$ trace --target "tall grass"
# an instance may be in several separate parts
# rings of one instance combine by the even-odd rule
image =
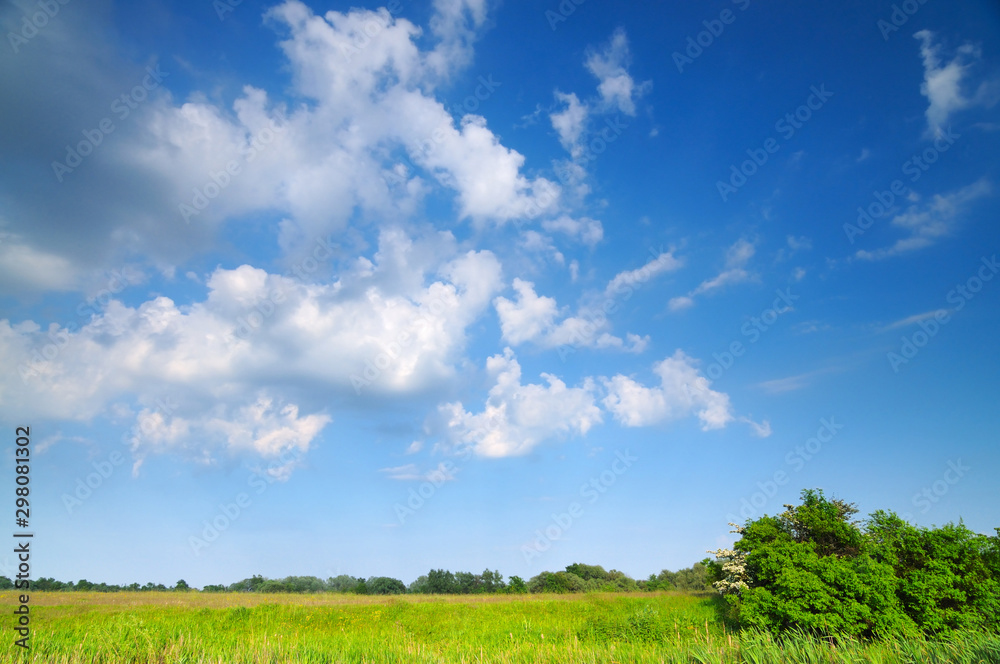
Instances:
[[[182,664],[391,663],[440,664],[483,662],[503,664],[540,663],[796,663],[937,663],[1000,664],[1000,635],[959,633],[937,640],[886,639],[872,643],[840,638],[836,642],[799,634],[779,640],[759,632],[737,632],[723,621],[719,600],[709,595],[672,593],[465,597],[408,596],[385,598],[332,595],[274,595],[167,593],[32,593],[32,647],[29,654],[14,646],[10,628],[0,643],[0,661],[57,664]],[[0,593],[5,605],[12,605],[11,593]]]

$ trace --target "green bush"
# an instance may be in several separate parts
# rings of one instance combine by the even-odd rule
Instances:
[[[800,506],[785,505],[786,511],[777,516],[765,516],[737,529],[742,537],[734,546],[736,556],[742,556],[741,579],[745,587],[729,586],[728,598],[741,625],[778,634],[798,629],[814,633],[845,636],[908,635],[960,629],[997,629],[1000,625],[1000,535],[992,538],[972,532],[962,524],[929,529],[914,527],[890,512],[874,512],[864,524],[850,519],[857,511],[853,505],[837,499],[827,499],[821,491],[804,490]]]

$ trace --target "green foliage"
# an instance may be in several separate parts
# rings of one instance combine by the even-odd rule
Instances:
[[[547,572],[543,572],[530,579],[527,584],[528,590],[532,593],[539,593],[543,592],[554,593],[563,593],[580,592],[586,589],[586,582],[581,578],[575,574],[568,572],[562,571],[557,573]]]
[[[929,529],[914,527],[890,512],[875,511],[864,524],[850,520],[858,509],[842,500],[826,498],[822,491],[804,490],[800,506],[785,505],[786,510],[778,516],[766,516],[746,524],[734,549],[744,555],[747,588],[727,596],[741,625],[777,634],[797,630],[820,634],[863,637],[892,634],[940,633],[947,630],[997,629],[1000,625],[1000,538],[976,534],[961,524]]]
[[[174,589],[176,591],[188,591],[192,588],[187,584],[187,582],[182,579],[175,584]]]
[[[406,585],[401,581],[393,578],[385,577],[371,577],[366,583],[368,594],[377,595],[401,594],[406,592]]]
[[[512,576],[507,587],[508,592],[514,594],[523,594],[528,592],[527,584],[525,582],[520,576]]]
[[[326,588],[329,592],[348,593],[353,592],[361,580],[347,575],[341,575],[327,579]]]

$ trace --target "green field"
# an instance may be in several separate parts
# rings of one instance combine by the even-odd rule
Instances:
[[[725,662],[780,663],[1000,662],[1000,636],[955,634],[946,641],[831,642],[801,637],[775,643],[765,635],[733,632],[721,618],[720,596],[709,593],[661,593],[558,595],[401,596],[381,597],[330,594],[300,595],[178,593],[50,593],[31,593],[32,645],[29,655],[14,645],[14,631],[8,626],[0,650],[0,661],[46,663],[162,663],[211,664],[308,662],[523,663]],[[7,607],[16,605],[14,592],[0,593]]]

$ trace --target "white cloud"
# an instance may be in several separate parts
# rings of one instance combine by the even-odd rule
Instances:
[[[761,438],[765,438],[771,435],[772,429],[768,421],[766,420],[760,423],[758,423],[746,417],[740,417],[739,420],[749,426],[754,435]]]
[[[500,320],[504,340],[516,345],[543,337],[553,327],[554,321],[559,312],[555,298],[537,295],[531,282],[515,278],[513,282],[513,287],[517,295],[516,302],[503,297],[497,297],[494,304]]]
[[[663,273],[677,270],[684,265],[683,260],[676,258],[672,250],[667,252],[662,251],[655,257],[639,268],[618,273],[610,280],[605,289],[605,294],[610,297],[618,295],[633,287],[640,285]]]
[[[603,401],[604,406],[623,425],[629,427],[648,426],[697,414],[704,430],[723,428],[734,419],[728,395],[710,389],[711,382],[695,367],[695,361],[678,349],[674,354],[653,366],[653,372],[661,378],[659,387],[647,387],[628,377],[620,374],[604,381],[607,394]]]
[[[907,317],[896,321],[890,324],[881,327],[879,331],[883,332],[916,324],[922,321],[937,317],[948,315],[950,312],[946,309],[936,309]]]
[[[524,155],[502,145],[481,116],[469,115],[457,123],[436,97],[436,87],[469,62],[471,44],[487,16],[483,0],[438,0],[431,18],[430,36],[406,19],[362,9],[316,15],[298,0],[288,0],[267,12],[265,23],[284,35],[279,44],[288,62],[290,95],[305,102],[291,109],[274,103],[266,90],[246,86],[230,108],[211,102],[197,90],[181,103],[168,92],[177,72],[163,66],[163,83],[115,129],[83,164],[58,185],[52,177],[49,152],[33,150],[46,156],[37,163],[20,164],[17,179],[0,183],[0,193],[16,200],[4,213],[25,257],[32,253],[52,266],[35,288],[67,288],[72,274],[138,253],[162,271],[212,248],[226,221],[265,211],[283,216],[278,245],[292,255],[315,237],[343,231],[352,220],[383,219],[399,222],[411,216],[434,187],[453,197],[460,216],[478,223],[510,221],[559,211],[560,187],[544,178],[523,175]],[[21,108],[9,116],[8,131],[0,140],[0,154],[15,155],[27,152],[13,144],[21,135],[46,135],[46,141],[59,145],[79,142],[81,116],[98,118],[119,95],[142,81],[147,72],[105,66],[111,54],[95,56],[90,21],[80,23],[81,33],[65,33],[74,22],[68,14],[62,28],[45,30],[63,41],[49,49],[33,49],[18,66],[0,62],[0,84],[17,92]],[[29,287],[12,268],[17,262],[10,256],[0,259],[0,289]],[[87,98],[70,105],[47,91],[63,86],[63,78]],[[40,124],[52,108],[82,108],[64,122]],[[215,197],[198,198],[217,185],[212,178],[224,183]],[[197,207],[204,208],[184,218],[180,206]],[[236,163],[238,174],[224,173],[228,162]]]
[[[585,244],[592,247],[599,243],[603,238],[603,227],[600,221],[587,217],[576,219],[565,214],[557,218],[544,220],[541,227],[549,232],[560,232]]]
[[[746,269],[746,265],[755,253],[755,244],[744,239],[740,239],[727,250],[725,265],[725,269],[714,277],[704,281],[685,296],[678,296],[671,299],[668,304],[669,309],[674,312],[684,310],[694,305],[697,296],[717,290],[726,286],[740,283],[753,279],[754,275]]]
[[[631,116],[636,115],[635,100],[647,92],[651,85],[648,81],[637,85],[626,69],[631,63],[627,37],[624,31],[620,28],[615,30],[607,44],[599,51],[591,51],[586,60],[586,67],[599,81],[598,91],[605,106],[609,108],[615,108]]]
[[[555,89],[554,95],[561,110],[549,112],[550,122],[557,133],[561,144],[569,153],[576,168],[576,172],[566,173],[564,181],[572,189],[572,183],[582,183],[586,174],[582,166],[594,155],[588,155],[586,149],[587,134],[589,122],[593,116],[620,112],[630,116],[636,115],[635,101],[644,95],[651,87],[651,81],[637,85],[627,70],[631,60],[627,37],[623,29],[617,29],[599,51],[589,47],[584,65],[598,80],[598,98],[583,101],[574,93],[564,93]],[[585,195],[590,189],[582,188],[576,195]]]
[[[493,300],[500,322],[504,340],[514,346],[529,342],[545,348],[554,348],[563,346],[588,347],[600,349],[611,348],[636,353],[643,352],[650,338],[628,333],[625,340],[609,333],[610,323],[603,311],[580,310],[575,316],[567,316],[557,322],[561,312],[554,298],[539,295],[535,292],[533,283],[516,278],[512,284],[517,296],[513,301],[501,296]]]
[[[554,375],[542,373],[547,385],[535,384],[521,385],[521,368],[509,347],[503,354],[490,357],[487,361],[487,370],[496,382],[490,390],[483,409],[478,414],[466,411],[461,401],[440,405],[439,411],[445,419],[445,428],[450,448],[460,451],[471,449],[479,456],[497,458],[527,454],[545,440],[572,435],[585,435],[594,425],[602,422],[601,410],[595,404],[595,386],[591,379],[586,379],[581,387],[569,387]]]
[[[957,191],[943,195],[935,195],[928,203],[910,205],[905,211],[892,219],[892,225],[908,232],[908,236],[897,241],[890,247],[873,251],[860,250],[856,252],[855,257],[862,260],[878,260],[931,246],[941,238],[950,234],[962,215],[973,202],[992,193],[992,187],[987,178],[983,178]]]
[[[268,473],[277,480],[287,480],[299,457],[309,450],[311,443],[332,420],[328,414],[316,413],[300,416],[298,405],[276,398],[262,389],[251,401],[240,404],[217,403],[207,411],[188,417],[175,413],[165,413],[159,408],[144,407],[136,417],[136,423],[127,439],[135,460],[134,468],[136,472],[150,454],[171,452],[208,465],[216,464],[219,452],[228,456],[245,455],[258,456],[267,459],[282,459],[293,451],[292,459],[269,467]]]
[[[951,61],[943,64],[941,56],[941,45],[934,43],[934,33],[926,29],[913,34],[921,43],[920,49],[924,67],[924,79],[920,90],[922,95],[928,98],[929,104],[926,114],[927,122],[927,138],[940,136],[953,113],[976,106],[992,106],[996,101],[996,82],[983,82],[973,96],[967,96],[962,89],[972,63],[981,59],[981,54],[978,48],[968,44],[959,47],[955,56]]]
[[[440,462],[434,469],[427,471],[420,471],[417,465],[412,463],[397,467],[381,468],[380,472],[385,473],[392,479],[406,481],[428,481],[438,483],[455,480],[456,478],[454,466],[446,462]]]
[[[567,105],[562,111],[550,114],[550,120],[559,137],[561,144],[574,159],[579,158],[583,153],[583,146],[581,140],[585,130],[589,112],[587,106],[581,103],[575,93],[566,94],[556,91],[555,95],[558,101]]]
[[[308,401],[313,412],[334,395],[349,399],[362,387],[366,396],[384,394],[409,395],[452,378],[464,355],[467,327],[480,317],[501,285],[500,262],[488,251],[459,253],[447,234],[423,242],[387,228],[372,260],[364,259],[334,283],[308,284],[246,265],[230,270],[218,268],[208,279],[206,299],[183,307],[162,296],[132,307],[115,300],[79,328],[43,330],[33,322],[0,321],[0,360],[11,369],[0,378],[0,410],[7,416],[84,420],[111,414],[115,403],[144,395],[175,394],[181,402],[175,414],[142,413],[152,428],[141,444],[156,451],[179,450],[194,454],[201,432],[211,432],[228,449],[267,455],[290,445],[304,446],[318,421],[312,414],[299,417],[294,411]],[[263,407],[256,393],[260,384],[275,386],[265,395],[272,410]],[[207,414],[204,403],[220,404]]]

